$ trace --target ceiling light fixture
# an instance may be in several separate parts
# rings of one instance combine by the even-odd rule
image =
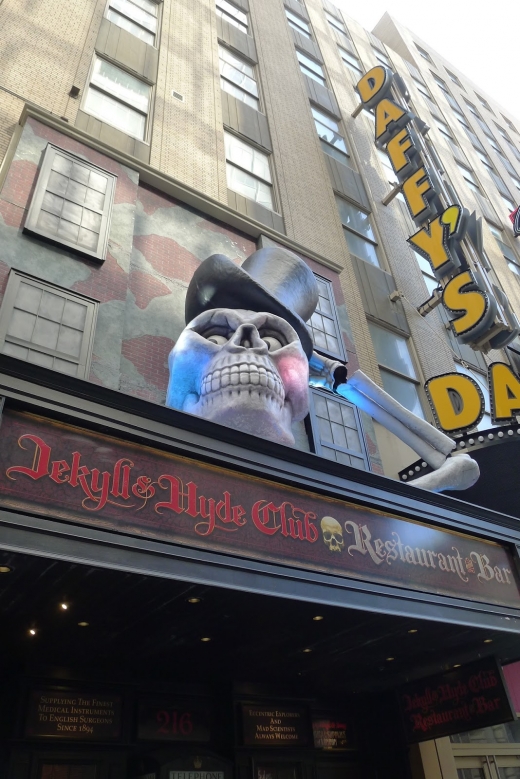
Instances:
[[[303,653],[311,653],[312,651],[312,649],[310,648],[305,648],[304,650],[303,648]]]
[[[201,598],[195,597],[193,597],[188,599],[188,603],[192,604],[196,604],[201,602]]]
[[[63,601],[60,605],[60,608],[63,610],[68,610],[68,604],[64,602]]]
[[[34,628],[30,628],[32,629],[28,629],[30,630],[28,631],[31,636],[35,636],[36,634],[36,630]]]
[[[493,641],[494,640],[489,638],[484,640],[484,643],[492,643]]]
[[[313,621],[320,621],[324,619],[324,617],[320,615],[317,615],[313,617]]]
[[[211,640],[211,638],[209,637],[203,637],[199,640],[201,640],[201,642],[210,642]]]
[[[9,566],[5,565],[1,565],[0,568],[0,574],[6,574],[12,572],[12,568]]]
[[[388,662],[393,661],[396,659],[393,657],[387,657],[386,660]]]
[[[418,632],[418,629],[411,629],[409,630],[408,631],[409,634],[414,634]]]
[[[83,627],[89,626],[89,623],[85,621],[80,621],[79,623],[78,621],[78,626]]]
[[[457,668],[461,667],[461,664],[455,664],[454,663],[453,668]]]

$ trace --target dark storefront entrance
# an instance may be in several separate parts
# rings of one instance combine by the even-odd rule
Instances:
[[[1,767],[7,779],[349,779],[409,776],[411,754],[403,735],[394,693],[402,684],[494,654],[501,664],[519,659],[520,618],[516,544],[520,543],[516,519],[341,466],[313,455],[260,441],[234,431],[72,379],[60,377],[60,387],[53,386],[53,373],[2,357],[1,393],[5,398],[0,431],[0,550],[1,668]]]

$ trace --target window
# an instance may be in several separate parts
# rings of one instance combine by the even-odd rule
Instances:
[[[417,89],[430,105],[436,105],[428,89],[421,82],[414,78],[413,80],[415,85]]]
[[[312,427],[318,433],[314,437],[317,454],[328,459],[363,470],[368,470],[368,462],[361,432],[362,428],[358,410],[355,406],[347,401],[318,390],[312,390],[310,394],[311,398],[310,410]]]
[[[511,180],[516,188],[520,190],[520,179],[515,176],[511,176]]]
[[[305,37],[310,39],[312,38],[311,29],[308,23],[292,12],[289,9],[285,8],[285,12],[288,20],[289,26]]]
[[[456,84],[459,88],[463,89],[462,83],[460,81],[456,75],[451,72],[447,69],[445,70],[452,81],[452,82]]]
[[[471,190],[480,194],[482,194],[482,191],[475,177],[473,172],[464,166],[457,162],[457,166],[463,176],[466,183]]]
[[[222,45],[219,45],[220,78],[221,88],[253,108],[259,110],[258,88],[254,75],[254,66],[238,56]]]
[[[511,141],[504,129],[497,124],[495,124],[496,127],[500,135],[511,145]]]
[[[428,290],[430,297],[433,293],[439,286],[439,282],[434,275],[429,262],[421,255],[413,249],[415,257],[423,275],[423,279]]]
[[[227,177],[228,187],[239,194],[273,211],[272,181],[268,155],[247,144],[232,134],[224,132],[225,141]]]
[[[151,96],[151,86],[122,69],[96,56],[94,62],[93,70],[84,105],[84,110],[88,113],[134,137],[144,141],[146,133],[146,128]]]
[[[492,110],[488,103],[483,97],[476,93],[476,95],[481,105],[489,111],[491,112]]]
[[[456,154],[458,150],[458,145],[454,138],[448,125],[435,117],[433,117],[435,124],[446,140],[452,149],[457,149]]]
[[[116,177],[91,164],[49,144],[46,149],[34,194],[29,209],[25,230],[66,246],[100,260],[105,260],[111,211]]]
[[[323,151],[343,163],[347,165],[348,151],[343,136],[341,135],[339,126],[336,120],[315,108],[311,107],[312,114],[314,118],[316,128],[321,144]]]
[[[516,207],[511,199],[501,194],[501,198],[509,214],[516,210]]]
[[[432,72],[431,73],[431,74],[434,80],[441,90],[446,94],[450,94],[448,88],[446,84],[442,79]]]
[[[520,262],[513,251],[504,240],[503,232],[493,225],[488,223],[491,232],[495,239],[510,270],[516,275],[520,277]]]
[[[322,352],[329,356],[337,358],[344,361],[346,357],[341,334],[333,291],[331,282],[316,275],[319,295],[318,305],[315,312],[307,323],[311,331],[315,348],[318,352]]]
[[[0,351],[5,354],[73,376],[85,378],[88,374],[98,303],[92,299],[12,270],[0,312]]]
[[[369,215],[344,199],[336,196],[336,201],[345,236],[346,241],[350,251],[357,257],[366,261],[380,268],[380,264],[376,248],[377,244],[371,225]]]
[[[344,63],[351,72],[358,78],[364,73],[363,69],[361,64],[358,58],[354,55],[347,51],[341,47],[339,47],[340,55]]]
[[[427,61],[433,64],[433,61],[429,53],[424,49],[416,43],[415,44],[415,45],[421,57]]]
[[[502,117],[509,128],[511,130],[517,134],[518,134],[518,131],[515,126],[508,118],[503,115],[502,116]]]
[[[324,86],[326,83],[325,75],[322,66],[314,60],[297,50],[296,53],[298,61],[299,62],[301,71],[306,75]]]
[[[393,68],[391,61],[387,54],[376,48],[373,48],[374,54],[379,63],[391,69]]]
[[[390,159],[384,150],[376,148],[376,152],[385,170],[385,176],[388,182],[392,187],[396,187],[399,183],[396,175],[393,169]],[[401,190],[395,195],[395,199],[400,201],[405,204],[407,203]]]
[[[110,21],[134,35],[148,44],[154,46],[156,41],[158,8],[157,4],[151,0],[109,0],[109,4],[107,12],[107,17]]]
[[[490,138],[489,140],[489,144],[493,149],[500,157],[505,158],[504,152],[498,144],[494,139]]]
[[[424,418],[424,413],[419,399],[418,388],[419,384],[408,346],[407,339],[369,321],[368,324],[379,366],[384,389],[407,409],[418,416]]]
[[[345,45],[350,46],[350,39],[348,34],[347,29],[343,22],[332,15],[325,10],[325,16],[329,24],[336,33],[340,40],[342,40]]]
[[[227,0],[216,0],[216,13],[225,21],[236,27],[247,35],[248,32],[248,21],[247,14]]]

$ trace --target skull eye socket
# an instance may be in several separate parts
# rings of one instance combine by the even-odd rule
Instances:
[[[282,336],[278,334],[264,333],[260,333],[261,338],[267,346],[269,351],[275,351],[283,347],[286,343],[282,340]]]
[[[210,331],[202,334],[204,338],[213,343],[217,345],[222,345],[228,342],[229,339],[228,336],[221,332]]]

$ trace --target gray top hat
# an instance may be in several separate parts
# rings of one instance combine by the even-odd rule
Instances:
[[[315,311],[318,301],[318,289],[314,274],[300,258],[286,249],[273,247],[261,249],[255,252],[239,267],[224,255],[216,254],[203,261],[192,277],[187,294],[185,310],[185,319],[187,323],[204,311],[217,308],[236,308],[271,313],[284,319],[298,332],[304,351],[310,359],[313,349],[312,339],[305,323]]]

